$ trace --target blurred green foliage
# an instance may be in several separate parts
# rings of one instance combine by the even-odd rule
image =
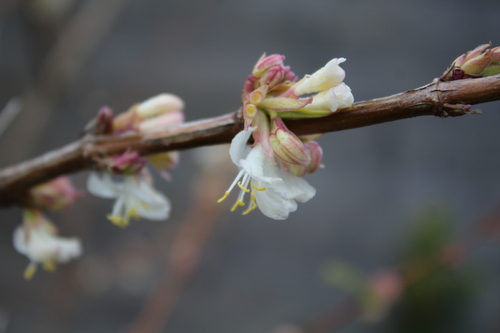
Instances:
[[[389,323],[389,332],[421,333],[444,332],[464,332],[468,331],[466,327],[467,316],[465,314],[474,295],[478,282],[474,275],[477,274],[477,269],[464,266],[460,261],[466,252],[459,240],[452,219],[448,214],[441,210],[433,208],[427,210],[418,218],[414,228],[409,234],[408,241],[403,251],[404,261],[408,264],[402,268],[408,285],[395,307]]]

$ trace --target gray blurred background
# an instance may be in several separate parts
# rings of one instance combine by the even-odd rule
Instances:
[[[139,221],[122,230],[105,219],[113,203],[87,195],[68,211],[50,215],[63,235],[81,237],[85,255],[51,273],[40,270],[31,282],[21,277],[28,260],[12,248],[12,232],[21,221],[21,209],[12,208],[0,211],[0,332],[133,332],[191,332],[220,333],[275,332],[282,324],[307,325],[350,295],[326,280],[321,271],[331,261],[343,261],[367,277],[385,268],[398,267],[405,259],[402,251],[422,212],[430,207],[448,213],[454,231],[466,228],[496,207],[500,198],[500,121],[499,102],[478,105],[483,115],[444,119],[424,117],[329,134],[318,140],[324,151],[325,168],[305,177],[317,190],[317,196],[284,221],[270,220],[257,211],[247,216],[228,212],[234,197],[219,205],[215,204],[237,172],[218,150],[206,155],[199,149],[182,152],[181,162],[169,183],[157,178],[156,184],[170,199],[174,208],[167,222]],[[103,104],[122,112],[132,104],[162,92],[176,93],[186,101],[186,120],[212,117],[238,109],[243,82],[262,52],[283,54],[297,76],[312,73],[333,57],[345,57],[346,83],[351,87],[356,101],[385,96],[418,87],[439,76],[456,57],[482,43],[500,44],[500,1],[385,1],[270,0],[266,1],[42,0],[0,0],[0,107],[22,101],[21,111],[0,138],[0,166],[11,165],[71,142]],[[459,267],[474,267],[472,274],[480,280],[473,297],[463,304],[463,313],[438,332],[500,332],[500,250],[497,243],[486,242],[460,259]],[[391,313],[375,324],[346,316],[341,332],[387,332],[397,314]],[[85,172],[71,178],[85,192]],[[143,328],[154,321],[162,329]]]

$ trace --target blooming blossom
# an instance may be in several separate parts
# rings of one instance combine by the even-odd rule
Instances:
[[[56,263],[65,263],[72,259],[80,256],[82,252],[80,241],[76,238],[57,237],[57,230],[55,226],[43,217],[39,211],[26,209],[24,213],[24,223],[15,229],[13,236],[13,243],[16,250],[30,259],[30,263],[27,267],[24,273],[25,279],[31,279],[36,271],[38,264],[41,264],[45,270],[51,271],[55,270]]]
[[[170,202],[163,194],[155,190],[145,177],[140,175],[125,175],[123,181],[114,181],[108,173],[99,174],[93,171],[89,176],[87,186],[90,193],[103,198],[112,198],[116,199],[112,213],[106,217],[113,223],[121,227],[127,226],[131,218],[139,219],[141,217],[152,220],[163,220],[168,218],[170,211]]]
[[[179,152],[165,152],[147,156],[143,156],[129,148],[120,155],[100,157],[94,157],[94,161],[97,168],[109,172],[100,174],[94,172],[90,174],[87,184],[89,192],[97,196],[116,199],[112,212],[108,217],[114,224],[123,227],[128,225],[131,218],[137,219],[142,217],[153,220],[163,220],[169,217],[170,209],[170,203],[164,195],[154,189],[145,165],[148,161],[165,179],[170,180],[170,175],[168,171],[175,167],[179,160]],[[185,103],[177,96],[172,94],[161,94],[134,105],[124,112],[116,116],[107,108],[102,108],[99,112],[97,119],[97,127],[108,129],[103,134],[117,135],[135,133],[146,135],[167,129],[167,128],[184,122],[183,108]],[[122,175],[124,181],[114,181],[109,174]],[[104,122],[99,126],[99,121]]]
[[[225,199],[236,185],[241,189],[237,200],[231,211],[233,211],[239,206],[245,206],[244,197],[246,193],[250,193],[250,207],[242,214],[247,214],[258,207],[264,215],[274,219],[282,220],[287,218],[289,214],[297,209],[297,205],[296,201],[305,202],[311,199],[315,194],[316,190],[303,179],[280,169],[276,164],[270,162],[262,146],[258,144],[252,148],[246,145],[249,138],[255,128],[250,128],[249,130],[238,133],[232,141],[230,149],[230,155],[233,162],[240,168],[240,172],[224,196],[219,202]]]
[[[294,73],[283,63],[284,55],[272,55],[267,57],[263,54],[244,84],[242,100],[243,130],[233,139],[230,150],[231,158],[241,171],[219,202],[224,200],[236,185],[242,189],[232,210],[244,205],[244,197],[247,192],[250,196],[250,207],[242,213],[246,214],[258,207],[266,216],[276,219],[286,219],[290,212],[297,210],[297,201],[306,202],[315,195],[315,190],[301,177],[306,173],[312,173],[320,167],[323,153],[320,145],[313,141],[314,137],[299,137],[289,130],[282,120],[286,118],[308,118],[325,116],[352,105],[354,99],[350,89],[343,81],[346,73],[340,66],[346,59],[334,58],[318,71],[298,81]],[[247,146],[247,141],[252,135],[254,143],[252,147]]]

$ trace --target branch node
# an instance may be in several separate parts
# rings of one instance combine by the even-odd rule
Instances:
[[[472,105],[468,104],[452,104],[444,103],[443,108],[448,115],[453,117],[471,114],[482,114],[481,110],[477,109],[471,110]]]

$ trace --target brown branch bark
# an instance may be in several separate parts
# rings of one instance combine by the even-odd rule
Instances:
[[[137,134],[119,137],[99,136],[87,136],[77,141],[33,159],[0,171],[0,206],[22,204],[25,193],[31,187],[60,175],[92,168],[92,156],[109,155],[123,153],[128,147],[145,155],[164,151],[188,149],[203,146],[227,143],[243,128],[239,111],[214,118],[185,123],[177,127],[147,134]],[[500,99],[500,75],[490,77],[444,82],[436,80],[425,86],[395,95],[354,103],[352,107],[340,111],[326,117],[285,121],[287,126],[298,135],[302,135],[338,131],[420,116],[435,115],[440,117],[465,115],[476,112],[469,110],[471,105]]]

